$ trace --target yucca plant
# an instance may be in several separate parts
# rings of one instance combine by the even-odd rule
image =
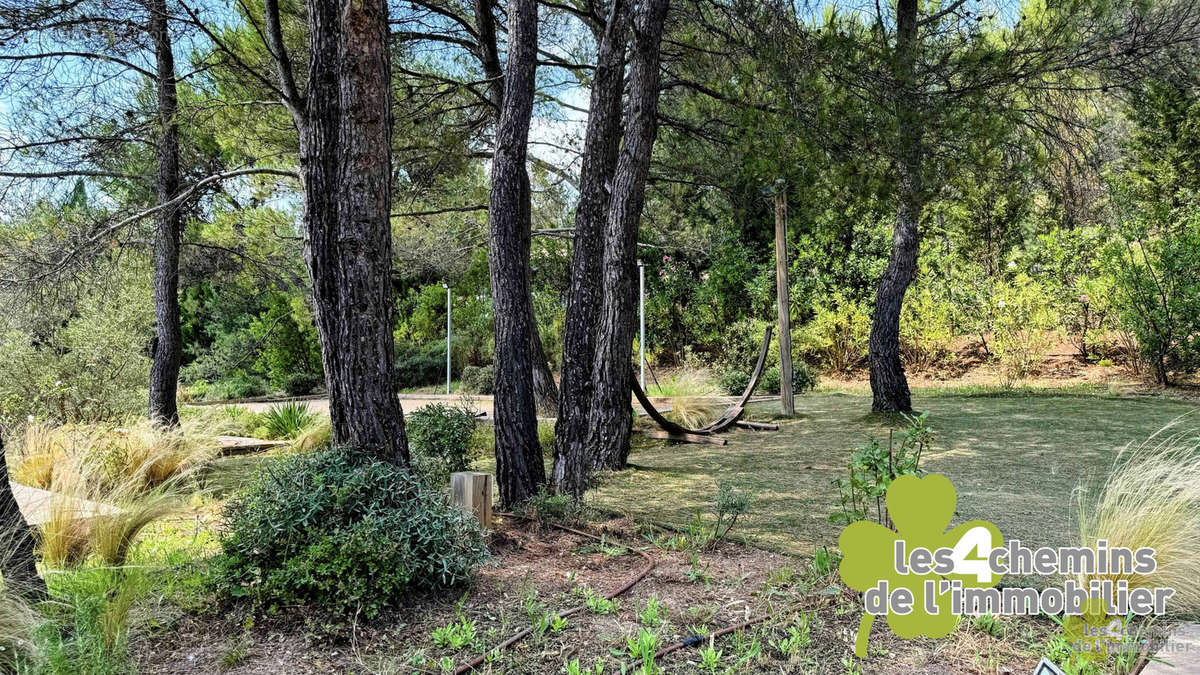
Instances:
[[[319,419],[317,414],[312,411],[303,402],[289,401],[272,407],[263,414],[263,421],[265,426],[272,438],[283,439],[294,439],[301,435],[308,427],[315,424]]]
[[[1138,446],[1128,447],[1119,454],[1107,479],[1098,489],[1081,491],[1079,524],[1082,546],[1095,547],[1099,539],[1107,540],[1109,547],[1154,548],[1158,570],[1148,575],[1125,573],[1083,575],[1079,581],[1084,588],[1093,579],[1127,582],[1130,589],[1164,587],[1176,589],[1168,604],[1172,613],[1193,614],[1200,611],[1200,587],[1195,583],[1200,577],[1200,520],[1200,430],[1180,430],[1172,423]]]

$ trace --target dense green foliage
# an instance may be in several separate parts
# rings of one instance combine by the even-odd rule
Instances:
[[[470,443],[476,427],[475,411],[466,405],[449,406],[439,403],[424,406],[406,416],[406,426],[414,463],[418,472],[434,486],[444,486],[450,473],[468,470],[471,458]]]
[[[218,584],[234,596],[248,596],[267,607],[301,603],[348,615],[376,616],[383,608],[400,604],[413,589],[451,586],[465,582],[487,553],[477,522],[446,502],[445,497],[406,470],[335,448],[265,464],[250,487],[226,505],[227,526],[221,541],[223,553],[218,560]]]

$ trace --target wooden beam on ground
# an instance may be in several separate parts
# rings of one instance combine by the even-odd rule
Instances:
[[[775,431],[779,429],[779,425],[771,423],[767,423],[748,421],[738,420],[734,424],[741,428],[745,428],[755,430],[768,430]]]
[[[276,441],[234,436],[217,436],[216,439],[221,449],[221,455],[237,455],[258,452],[289,445],[288,441]]]
[[[727,445],[727,440],[715,436],[686,433],[671,432],[663,430],[646,430],[641,433],[650,438],[661,439],[679,442],[703,444],[722,445]]]

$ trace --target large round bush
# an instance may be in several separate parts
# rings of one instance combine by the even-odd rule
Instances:
[[[449,504],[440,492],[429,489],[408,470],[342,449],[330,449],[264,465],[249,488],[226,505],[226,523],[218,565],[218,581],[234,596],[250,596],[264,605],[306,604],[347,614],[358,612],[371,618],[383,608],[401,602],[410,589],[457,585],[465,580],[488,554],[477,522]]]

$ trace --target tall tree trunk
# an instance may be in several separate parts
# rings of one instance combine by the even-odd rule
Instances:
[[[538,440],[530,352],[531,328],[531,306],[528,271],[530,244],[528,174],[525,167],[529,129],[532,111],[537,54],[537,0],[514,0],[508,5],[509,41],[504,99],[497,127],[491,179],[492,183],[489,207],[489,265],[493,299],[496,376],[495,391],[495,449],[501,506],[508,508],[528,499],[545,480],[545,469]]]
[[[498,114],[503,105],[504,95],[503,72],[498,52],[495,23],[493,14],[494,0],[475,0],[474,4],[476,24],[478,56],[485,76],[489,81],[489,97]],[[558,405],[558,392],[540,334],[530,295],[530,355],[535,405],[537,411],[547,416],[554,415]],[[531,209],[526,209],[523,213],[527,214],[524,224],[525,230],[532,232]],[[532,195],[527,189],[524,199],[528,202]]]
[[[0,558],[3,564],[0,573],[3,577],[6,588],[31,599],[42,599],[49,596],[44,580],[37,573],[35,543],[32,528],[28,525],[20,510],[11,487],[3,437],[0,433],[0,531],[7,554]]]
[[[602,274],[603,294],[597,329],[595,360],[592,374],[593,392],[589,446],[594,454],[593,465],[598,468],[624,469],[630,452],[632,375],[631,354],[636,312],[636,243],[652,149],[657,131],[657,108],[659,92],[659,47],[670,0],[643,0],[634,17],[633,43],[629,77],[629,110],[624,139],[613,178],[606,230]]]
[[[391,193],[391,125],[387,2],[383,0],[306,0],[310,37],[309,86],[297,124],[300,132],[301,170],[305,201],[305,257],[311,279],[316,322],[322,345],[322,358],[330,399],[330,412],[334,445],[366,450],[382,460],[407,466],[409,458],[403,415],[394,383],[394,301],[389,281],[392,261],[389,209]]]
[[[576,213],[570,287],[565,321],[560,396],[556,425],[552,479],[556,492],[582,498],[591,461],[586,452],[590,415],[596,320],[601,304],[600,274],[603,251],[603,227],[609,204],[609,189],[616,163],[621,136],[621,121],[624,68],[630,5],[624,0],[613,0],[600,44],[592,87],[580,178],[580,195]]]
[[[914,66],[919,46],[917,32],[917,0],[899,0],[897,11],[897,44],[895,56],[896,102],[898,121],[898,205],[889,260],[878,286],[869,340],[869,358],[870,380],[873,396],[872,410],[878,412],[908,412],[912,410],[910,393],[900,356],[899,341],[899,323],[904,295],[915,274],[919,245],[918,225],[923,205],[921,178],[922,150],[922,131],[914,79]]]
[[[179,207],[171,207],[157,211],[154,247],[155,263],[153,286],[156,332],[150,374],[148,416],[154,421],[168,425],[178,425],[177,389],[182,353],[182,340],[179,299],[179,255],[181,236],[181,220]],[[159,125],[157,152],[156,194],[159,205],[169,202],[178,194],[180,181],[177,100],[174,62],[165,0],[151,0],[149,7],[149,31],[155,48],[158,117]]]

